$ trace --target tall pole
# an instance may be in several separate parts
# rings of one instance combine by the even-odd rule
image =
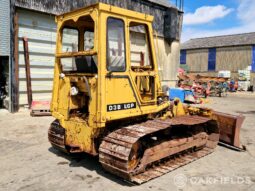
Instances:
[[[26,76],[27,94],[29,108],[30,110],[32,103],[32,93],[31,80],[30,63],[29,58],[28,41],[27,37],[23,37],[23,41],[24,53],[25,64]]]

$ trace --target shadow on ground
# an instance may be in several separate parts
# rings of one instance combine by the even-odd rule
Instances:
[[[255,114],[255,111],[236,111],[237,113],[242,114]]]
[[[100,175],[107,178],[108,179],[121,185],[130,187],[136,185],[129,182],[123,180],[118,177],[111,174],[105,171],[104,170],[99,162],[99,161],[98,157],[95,157],[85,153],[79,153],[71,154],[65,153],[61,151],[57,150],[52,147],[51,146],[48,150],[52,153],[60,157],[62,157],[70,161],[69,165],[71,168],[76,167],[83,167],[91,171],[96,171],[98,175]],[[68,162],[61,162],[57,164],[60,165],[68,164]]]

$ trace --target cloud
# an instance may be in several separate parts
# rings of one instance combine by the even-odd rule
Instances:
[[[214,20],[225,17],[227,15],[233,11],[234,10],[230,8],[226,8],[226,7],[222,5],[219,5],[215,6],[204,6],[197,9],[196,10],[194,13],[188,13],[184,14],[184,24],[187,25],[195,25],[208,23]]]
[[[235,15],[236,13],[238,21],[235,21],[237,25],[237,26],[227,28],[223,29],[217,29],[217,25],[213,31],[212,29],[208,30],[203,29],[203,26],[199,27],[200,26],[193,27],[186,24],[183,29],[182,37],[181,41],[184,42],[192,38],[206,37],[223,35],[236,34],[251,32],[255,32],[255,4],[255,0],[239,0],[239,4],[237,9],[236,10]]]
[[[240,20],[245,23],[249,22],[253,22],[255,17],[255,1],[253,0],[239,0],[240,4],[237,10],[237,15]]]

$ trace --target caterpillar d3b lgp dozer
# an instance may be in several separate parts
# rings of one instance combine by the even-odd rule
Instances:
[[[152,23],[154,17],[100,3],[95,5],[64,14],[56,17],[57,27],[56,61],[55,65],[54,84],[51,108],[52,115],[57,119],[51,124],[48,133],[49,140],[54,147],[63,150],[68,153],[76,153],[85,152],[98,157],[104,169],[131,182],[142,183],[162,175],[212,152],[220,140],[235,147],[239,147],[239,133],[243,117],[234,116],[218,113],[208,109],[185,107],[177,100],[170,102],[167,95],[162,91],[159,77],[154,45]]]

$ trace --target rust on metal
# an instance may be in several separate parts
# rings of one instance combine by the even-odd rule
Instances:
[[[171,119],[164,120],[156,119],[147,121],[139,124],[127,126],[112,132],[103,139],[99,149],[99,160],[103,167],[104,168],[111,173],[135,183],[140,184],[147,181],[162,175],[211,153],[217,145],[219,138],[219,133],[217,123],[209,118],[198,116],[182,116]]]
[[[241,115],[235,115],[227,114],[219,112],[213,112],[213,117],[217,122],[219,127],[220,133],[220,141],[228,145],[242,149],[242,147],[240,143],[240,130],[245,117]]]
[[[18,38],[19,30],[19,25],[18,20],[19,20],[17,11],[16,13],[15,11],[14,20],[14,59],[15,61],[14,66],[15,70],[14,68],[15,83],[16,82],[14,86],[15,90],[16,90],[13,96],[14,96],[14,100],[13,98],[14,104],[14,110],[17,111],[18,111],[19,107],[19,74],[19,41],[19,36]]]
[[[52,122],[50,127],[48,131],[48,138],[53,147],[56,147],[67,152],[66,148],[65,147],[65,129],[61,127],[59,122],[58,120],[54,120],[56,121]]]
[[[27,94],[29,109],[31,108],[32,104],[32,95],[31,78],[30,65],[29,56],[28,41],[27,37],[23,37],[23,41],[24,55],[25,64],[26,78]]]
[[[186,75],[182,74],[183,75],[179,75],[178,78],[182,80],[190,80],[200,82],[208,82],[212,81],[219,82],[224,82],[228,81],[229,78],[221,77],[204,76],[202,76],[198,74],[197,75],[191,74]]]
[[[140,52],[140,65],[143,66],[144,66],[145,61],[144,56],[144,52]]]

